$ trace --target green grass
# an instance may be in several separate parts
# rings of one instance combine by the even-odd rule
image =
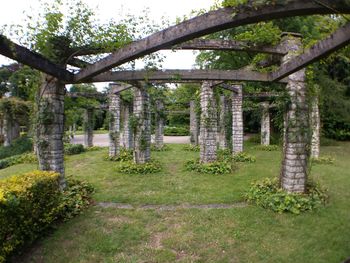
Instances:
[[[94,129],[93,134],[107,134],[110,132],[107,130],[95,130]],[[84,133],[85,132],[81,130],[77,130],[79,131],[76,131],[75,135],[83,135]]]
[[[335,165],[315,165],[312,170],[312,178],[320,182],[329,189],[330,202],[326,207],[302,215],[278,214],[253,206],[219,210],[180,209],[173,211],[123,210],[108,208],[92,207],[82,215],[62,225],[53,233],[39,241],[21,258],[20,262],[190,262],[309,262],[339,263],[350,256],[350,171],[349,167],[350,153],[350,143],[343,143],[336,146],[322,147],[322,154],[336,157]],[[254,150],[251,143],[246,148],[248,153],[256,156],[256,163],[248,164],[240,164],[239,170],[230,175],[204,175],[184,171],[183,164],[188,160],[196,158],[199,153],[182,151],[182,145],[171,145],[171,151],[151,153],[163,164],[163,172],[151,175],[123,175],[116,172],[115,163],[102,159],[107,153],[106,149],[68,157],[66,163],[66,174],[91,182],[97,190],[94,197],[97,202],[106,202],[111,201],[136,205],[145,204],[186,204],[232,203],[242,201],[242,195],[249,186],[250,182],[261,178],[279,175],[281,152],[267,152]],[[32,170],[36,166],[21,164],[0,171],[0,178],[12,174]]]

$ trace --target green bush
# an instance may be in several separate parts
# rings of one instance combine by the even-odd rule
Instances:
[[[133,159],[133,150],[129,150],[121,147],[119,155],[111,157],[109,156],[108,155],[105,159],[110,161],[123,162],[132,161]]]
[[[147,174],[156,173],[160,171],[161,171],[161,165],[157,162],[153,160],[152,161],[142,164],[137,164],[133,162],[127,161],[129,162],[121,162],[117,167],[117,171],[121,173],[128,174]]]
[[[103,149],[105,147],[97,146],[90,146],[92,147],[87,147],[83,148],[86,149],[84,150],[88,152],[93,151],[98,151]]]
[[[245,162],[252,163],[256,162],[256,158],[253,156],[249,154],[244,152],[239,152],[241,153],[238,153],[234,155],[233,156],[233,161],[238,162]]]
[[[0,146],[0,159],[3,159],[11,156],[18,155],[23,153],[32,151],[33,145],[32,139],[29,138],[25,136],[23,136],[13,141],[11,145],[6,147],[4,146]]]
[[[333,157],[327,156],[322,156],[324,157],[314,158],[311,159],[313,165],[314,164],[334,164],[335,160]]]
[[[318,207],[325,204],[328,199],[327,191],[319,186],[311,182],[307,184],[308,191],[306,194],[288,193],[279,187],[278,179],[267,178],[260,182],[253,183],[251,187],[245,196],[246,200],[264,208],[267,208],[279,213],[286,212],[290,212],[294,214],[299,214],[302,212],[313,210]]]
[[[200,151],[200,147],[201,146],[197,145],[187,144],[189,145],[185,145],[183,148],[184,151],[186,151],[199,152]]]
[[[72,155],[79,154],[85,151],[84,146],[81,144],[64,144],[64,154],[68,155]]]
[[[0,169],[3,169],[10,166],[23,163],[35,163],[39,160],[37,160],[37,156],[33,153],[24,153],[26,154],[17,155],[13,156],[0,160]]]
[[[90,203],[90,196],[92,192],[92,188],[84,183],[79,183],[75,181],[68,181],[68,187],[64,192],[60,192],[58,180],[59,174],[53,172],[41,171],[34,171],[29,173],[13,176],[6,179],[0,180],[0,262],[5,262],[8,257],[25,245],[28,245],[41,235],[44,231],[51,227],[56,220],[64,220],[77,214]]]
[[[255,146],[254,149],[264,151],[276,151],[280,148],[276,145],[257,145],[259,146]]]
[[[167,136],[188,136],[189,134],[189,129],[185,127],[175,127],[166,126],[164,129],[164,135]]]
[[[185,165],[185,169],[188,171],[195,171],[199,173],[210,174],[216,175],[225,174],[231,173],[234,169],[234,165],[230,162],[223,161],[219,161],[203,164],[204,163],[200,163],[199,159],[197,160],[191,160],[186,162]]]
[[[164,145],[160,148],[156,147],[155,144],[152,144],[151,147],[151,151],[158,151],[156,152],[169,151],[171,149],[169,145],[165,144],[162,144]]]

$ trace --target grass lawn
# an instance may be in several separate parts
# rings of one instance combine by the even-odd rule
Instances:
[[[95,130],[94,129],[93,134],[107,134],[110,132],[107,130]],[[77,130],[79,131],[76,131],[75,135],[83,135],[84,133],[85,132],[81,130]]]
[[[136,209],[130,210],[93,206],[83,214],[60,226],[56,231],[39,241],[21,258],[21,262],[192,262],[311,262],[338,263],[350,256],[350,142],[336,146],[322,147],[322,153],[336,157],[336,162],[332,165],[315,165],[312,169],[312,178],[329,188],[330,202],[327,206],[316,211],[300,215],[278,214],[251,205],[228,209],[178,209],[173,211]],[[127,203],[136,206],[151,204],[163,205],[184,204],[230,204],[243,201],[242,196],[251,182],[260,178],[278,176],[281,156],[280,152],[267,152],[254,150],[251,145],[246,145],[247,152],[256,156],[256,163],[240,165],[239,169],[232,174],[216,176],[185,172],[183,166],[185,161],[196,158],[200,153],[182,151],[182,145],[171,145],[171,151],[153,153],[154,158],[160,161],[164,168],[162,172],[152,175],[123,175],[116,172],[115,163],[103,160],[107,153],[106,149],[68,157],[66,161],[66,174],[77,178],[87,180],[95,186],[96,190],[94,197],[97,202],[108,202]],[[21,172],[32,170],[36,165],[17,165],[0,171],[0,178]]]

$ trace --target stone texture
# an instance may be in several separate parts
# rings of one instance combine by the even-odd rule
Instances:
[[[151,130],[150,101],[149,95],[146,90],[146,87],[138,87],[134,89],[134,98],[133,113],[134,123],[135,127],[133,127],[134,131],[134,163],[145,163],[150,161]]]
[[[238,152],[243,152],[243,135],[244,137],[243,130],[243,111],[242,107],[243,103],[242,89],[242,85],[235,85],[234,87],[237,91],[237,93],[233,91],[232,100],[232,141],[233,145],[232,146],[232,150],[233,154],[240,153]]]
[[[118,156],[120,152],[120,103],[121,105],[120,95],[118,94],[111,93],[109,99],[109,156],[112,157]]]
[[[264,145],[270,145],[270,119],[269,108],[269,104],[268,102],[264,102],[260,104],[261,106],[262,111],[261,122],[261,144]]]
[[[164,105],[162,101],[158,100],[155,103],[156,108],[155,119],[155,147],[161,149],[164,145]]]
[[[201,109],[200,128],[200,159],[201,163],[208,163],[216,161],[217,157],[217,146],[216,142],[217,134],[217,118],[216,103],[214,94],[211,82],[206,81],[201,85],[200,100]]]
[[[84,114],[84,146],[87,147],[92,147],[93,145],[93,126],[94,109],[92,108],[86,108]]]
[[[10,114],[5,111],[4,113],[3,124],[3,130],[4,146],[11,146],[9,145],[13,142],[12,141],[20,137],[20,128],[19,124],[16,120],[12,118],[11,114]]]
[[[195,108],[195,101],[191,100],[190,103],[190,143],[193,145],[198,145],[199,143],[199,122],[197,114]]]
[[[317,95],[316,95],[312,98],[311,109],[311,126],[312,130],[311,149],[311,157],[315,158],[319,158],[320,152],[320,121],[319,104],[319,100]]]
[[[224,96],[220,96],[220,104],[219,123],[218,143],[220,149],[227,149],[229,146],[227,130],[227,125],[228,125],[227,121],[230,114],[229,105],[227,98]]]
[[[309,145],[309,138],[308,134],[309,128],[309,118],[308,105],[306,99],[305,68],[288,77],[288,83],[286,88],[290,96],[290,101],[285,115],[284,126],[284,150],[280,177],[281,187],[288,192],[296,192],[302,193],[306,191],[306,185],[308,173],[308,169],[309,153],[308,149]],[[283,59],[283,63],[287,62],[295,56],[302,48],[301,39],[289,35],[282,38],[282,44],[289,52]]]
[[[123,125],[122,136],[122,144],[124,148],[129,149],[133,149],[133,135],[129,120],[131,115],[132,115],[132,104],[125,102],[123,102],[122,105],[122,119]]]

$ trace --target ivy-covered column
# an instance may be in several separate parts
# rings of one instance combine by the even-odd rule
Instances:
[[[288,83],[286,87],[290,97],[285,116],[285,136],[284,149],[280,179],[281,188],[289,192],[293,192],[304,193],[306,190],[306,184],[308,175],[309,143],[309,117],[308,104],[306,100],[305,68],[288,77]],[[283,59],[283,63],[285,63],[298,54],[302,49],[302,43],[300,37],[289,34],[282,38],[282,45],[288,53]]]
[[[220,96],[220,105],[219,124],[219,134],[218,132],[219,147],[220,149],[224,149],[228,148],[229,144],[228,146],[227,125],[228,124],[227,122],[229,114],[229,105],[227,100],[225,96]]]
[[[122,103],[122,111],[123,129],[122,144],[125,149],[132,149],[133,147],[133,135],[131,126],[129,120],[132,113],[132,105],[129,103],[126,102]]]
[[[232,101],[232,141],[233,145],[232,146],[232,150],[233,154],[239,153],[243,151],[243,141],[244,137],[243,130],[243,102],[242,85],[234,85],[234,90],[235,88],[236,92],[233,92]]]
[[[199,136],[198,117],[195,108],[195,101],[191,100],[190,103],[190,143],[193,145],[197,146],[199,142],[199,138],[197,137]]]
[[[93,145],[93,126],[94,109],[92,108],[86,108],[84,114],[84,146],[87,147],[92,147]]]
[[[60,188],[64,189],[66,185],[64,177],[64,157],[63,146],[64,124],[64,105],[65,85],[54,77],[42,73],[43,78],[37,98],[36,125],[36,144],[40,170],[49,171],[54,171],[60,173]]]
[[[156,108],[155,119],[155,147],[159,149],[161,149],[164,145],[164,105],[162,101],[158,100],[157,99],[155,103]]]
[[[119,94],[111,92],[110,94],[109,101],[109,156],[112,157],[118,156],[120,152],[120,102],[121,102]]]
[[[320,152],[320,122],[319,103],[319,99],[317,95],[316,95],[312,97],[311,106],[311,126],[312,130],[311,149],[311,157],[315,158],[319,158]]]
[[[134,87],[134,97],[133,116],[131,125],[132,125],[134,132],[134,163],[145,163],[150,161],[150,156],[151,134],[151,127],[150,104],[150,98],[145,86],[140,87]]]
[[[216,140],[217,136],[217,117],[216,104],[212,83],[208,81],[204,81],[201,87],[200,96],[201,113],[200,124],[200,163],[208,163],[213,162],[217,160],[217,144]]]
[[[261,121],[261,144],[264,145],[270,145],[270,121],[269,104],[268,102],[264,102],[260,104],[262,112]]]

